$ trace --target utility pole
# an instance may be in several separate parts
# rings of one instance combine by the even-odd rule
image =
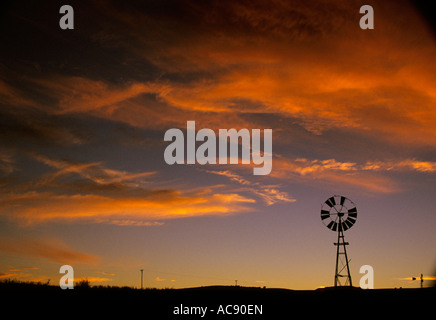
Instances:
[[[420,278],[420,284],[421,282],[420,287],[423,288],[423,286],[424,278],[422,272]],[[417,277],[412,277],[413,282],[415,280],[417,280]]]
[[[143,269],[140,269],[141,275],[141,289],[143,289]]]

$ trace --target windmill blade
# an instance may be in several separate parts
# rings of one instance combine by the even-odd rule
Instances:
[[[328,206],[332,207],[336,205],[336,202],[334,196],[332,197],[325,201],[325,202]]]
[[[351,222],[347,220],[343,222],[344,226],[348,227],[345,229],[344,230],[344,231],[352,227],[354,223]]]
[[[336,231],[337,227],[337,223],[333,221],[331,221],[327,226],[328,228],[334,231]]]
[[[323,210],[321,210],[321,219],[323,220],[329,217],[330,217],[330,215],[329,211]]]
[[[358,208],[354,207],[350,209],[349,208],[348,213],[357,213],[357,209]]]
[[[342,196],[341,195],[340,204],[342,206],[343,206],[346,199],[346,197]]]
[[[348,216],[350,217],[357,218],[357,211],[356,207],[353,208],[348,210]]]
[[[348,213],[348,217],[350,217],[354,219],[357,219],[357,212],[355,213]]]
[[[342,231],[345,231],[349,229],[349,227],[344,221],[343,223],[342,221],[341,226]]]
[[[352,223],[353,225],[356,221],[356,219],[350,216],[349,215],[346,221],[348,221]]]

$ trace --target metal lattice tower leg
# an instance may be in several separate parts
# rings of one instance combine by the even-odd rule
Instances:
[[[349,243],[344,241],[344,236],[342,226],[342,217],[339,217],[340,220],[338,226],[338,242],[333,244],[337,246],[336,266],[335,275],[335,287],[340,286],[348,286],[346,285],[352,286],[352,281],[349,266],[349,261],[347,256],[346,247]],[[345,281],[342,280],[345,278]]]

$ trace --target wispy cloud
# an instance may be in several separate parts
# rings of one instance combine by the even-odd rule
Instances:
[[[52,113],[57,114],[87,113],[102,117],[111,117],[117,109],[123,106],[128,101],[144,94],[157,94],[160,96],[164,96],[168,90],[164,84],[156,83],[138,82],[134,82],[123,85],[115,85],[103,80],[95,80],[84,77],[53,75],[52,77],[32,79],[35,85],[44,89],[47,94],[57,101],[56,107],[52,109]]]
[[[14,164],[13,157],[12,153],[9,152],[5,150],[1,150],[0,153],[0,172],[3,172],[4,174],[8,174],[12,173],[15,169]]]
[[[32,272],[40,269],[39,267],[31,266],[17,266],[15,267],[11,266],[8,268],[8,272],[0,272],[0,279],[3,278],[26,279],[24,280],[30,281],[41,281],[41,277],[36,278],[36,280]],[[47,281],[47,277],[46,279],[45,277],[43,281]],[[19,255],[23,255],[21,252]],[[2,251],[0,248],[0,252]]]
[[[150,176],[157,172],[147,172],[133,173],[106,168],[103,166],[102,162],[98,162],[86,163],[67,160],[62,160],[50,158],[40,154],[31,153],[32,157],[37,160],[51,167],[58,169],[56,172],[48,175],[44,178],[45,182],[56,179],[69,174],[78,174],[83,178],[88,179],[98,184],[109,184],[126,182],[130,182]]]
[[[50,167],[54,172],[46,173],[30,181],[25,180],[15,184],[7,185],[0,194],[0,214],[23,224],[32,224],[50,221],[67,222],[74,222],[78,221],[111,224],[122,226],[161,226],[164,220],[209,215],[228,215],[249,210],[250,206],[255,200],[227,190],[220,192],[213,186],[199,189],[183,187],[183,191],[173,187],[166,189],[152,189],[148,180],[157,172],[144,172],[134,173],[105,167],[102,162],[79,162],[70,160],[50,158],[41,154],[31,153],[31,158]],[[265,190],[272,195],[274,190]]]
[[[161,225],[163,220],[210,215],[227,215],[249,210],[246,204],[254,203],[255,201],[235,193],[213,193],[209,192],[193,193],[189,195],[184,195],[179,191],[164,197],[151,195],[147,198],[138,197],[111,197],[91,194],[83,195],[78,194],[70,195],[60,195],[48,192],[41,193],[37,192],[29,192],[22,194],[3,196],[0,202],[0,209],[4,215],[21,223],[30,224],[51,221],[66,222],[89,222],[115,224],[125,226],[156,226]]]
[[[294,179],[310,183],[315,180],[326,184],[339,183],[367,191],[381,193],[394,193],[402,191],[403,189],[399,182],[388,174],[392,171],[405,172],[432,173],[436,172],[436,163],[429,161],[420,161],[413,159],[396,160],[374,161],[367,161],[361,164],[353,162],[342,162],[335,159],[324,159],[326,160],[301,158],[290,159],[277,155],[274,164],[274,169],[271,174],[272,177],[283,179]]]
[[[425,172],[429,173],[436,172],[436,162],[428,161],[421,161],[414,159],[395,160],[373,161],[368,161],[363,164],[353,163],[355,162],[341,162],[334,159],[319,160],[319,159],[310,160],[305,158],[298,158],[294,160],[295,166],[295,170],[302,175],[321,172],[326,170],[350,172],[357,171],[408,171]]]
[[[63,264],[95,264],[99,259],[97,256],[80,252],[71,248],[59,239],[45,239],[45,240],[29,238],[10,238],[2,237],[0,243],[0,251],[5,253],[29,257],[46,259],[47,260]]]
[[[431,173],[436,172],[436,162],[428,161],[421,161],[414,159],[404,159],[406,160],[392,161],[369,161],[361,167],[362,170],[397,171],[414,171],[426,173]]]
[[[19,274],[15,273],[8,273],[0,272],[0,279],[3,278],[13,278],[17,276]]]
[[[266,185],[262,183],[249,180],[251,178],[245,178],[231,171],[227,170],[204,170],[209,173],[227,177],[232,181],[234,181],[244,186],[238,190],[248,191],[255,194],[261,198],[267,205],[272,205],[278,202],[295,202],[296,200],[289,196],[287,192],[280,190],[280,185]]]
[[[32,99],[28,99],[24,97],[21,91],[17,88],[13,86],[8,84],[5,80],[0,79],[0,96],[2,99],[3,103],[6,103],[11,105],[20,106],[33,106],[36,104],[35,103]]]
[[[334,159],[324,160],[312,160],[300,158],[292,160],[278,157],[274,162],[275,167],[271,174],[274,177],[281,179],[292,179],[299,182],[312,183],[316,181],[325,185],[330,186],[338,183],[366,191],[382,193],[389,193],[398,192],[400,189],[397,183],[390,178],[358,170],[355,163],[347,162],[340,162]]]
[[[10,268],[9,271],[13,271],[30,270],[38,270],[39,268],[40,267],[30,266],[18,266],[14,268]]]

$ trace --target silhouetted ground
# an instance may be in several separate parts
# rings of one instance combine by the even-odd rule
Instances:
[[[227,305],[256,305],[262,307],[262,314],[243,315],[245,319],[263,318],[268,319],[276,319],[278,315],[284,315],[291,314],[297,310],[304,310],[312,314],[317,312],[321,313],[333,311],[337,307],[342,310],[346,307],[359,310],[380,301],[386,302],[393,301],[398,307],[409,309],[419,305],[423,300],[436,302],[436,288],[410,289],[384,289],[364,290],[356,287],[328,288],[313,290],[300,290],[231,286],[214,286],[179,289],[136,289],[128,287],[91,286],[87,284],[70,289],[63,290],[53,285],[29,283],[13,281],[2,281],[0,285],[0,294],[3,299],[24,300],[44,300],[54,304],[59,300],[66,302],[73,300],[84,300],[113,301],[128,300],[141,301],[140,306],[159,316],[155,319],[229,319],[243,317],[226,314],[216,315],[220,305],[224,311]],[[208,313],[201,317],[201,315],[174,315],[178,307],[207,307]],[[325,305],[331,306],[331,308],[324,310]],[[231,312],[235,312],[233,308],[227,308]],[[113,303],[103,305],[110,306],[114,304]]]

